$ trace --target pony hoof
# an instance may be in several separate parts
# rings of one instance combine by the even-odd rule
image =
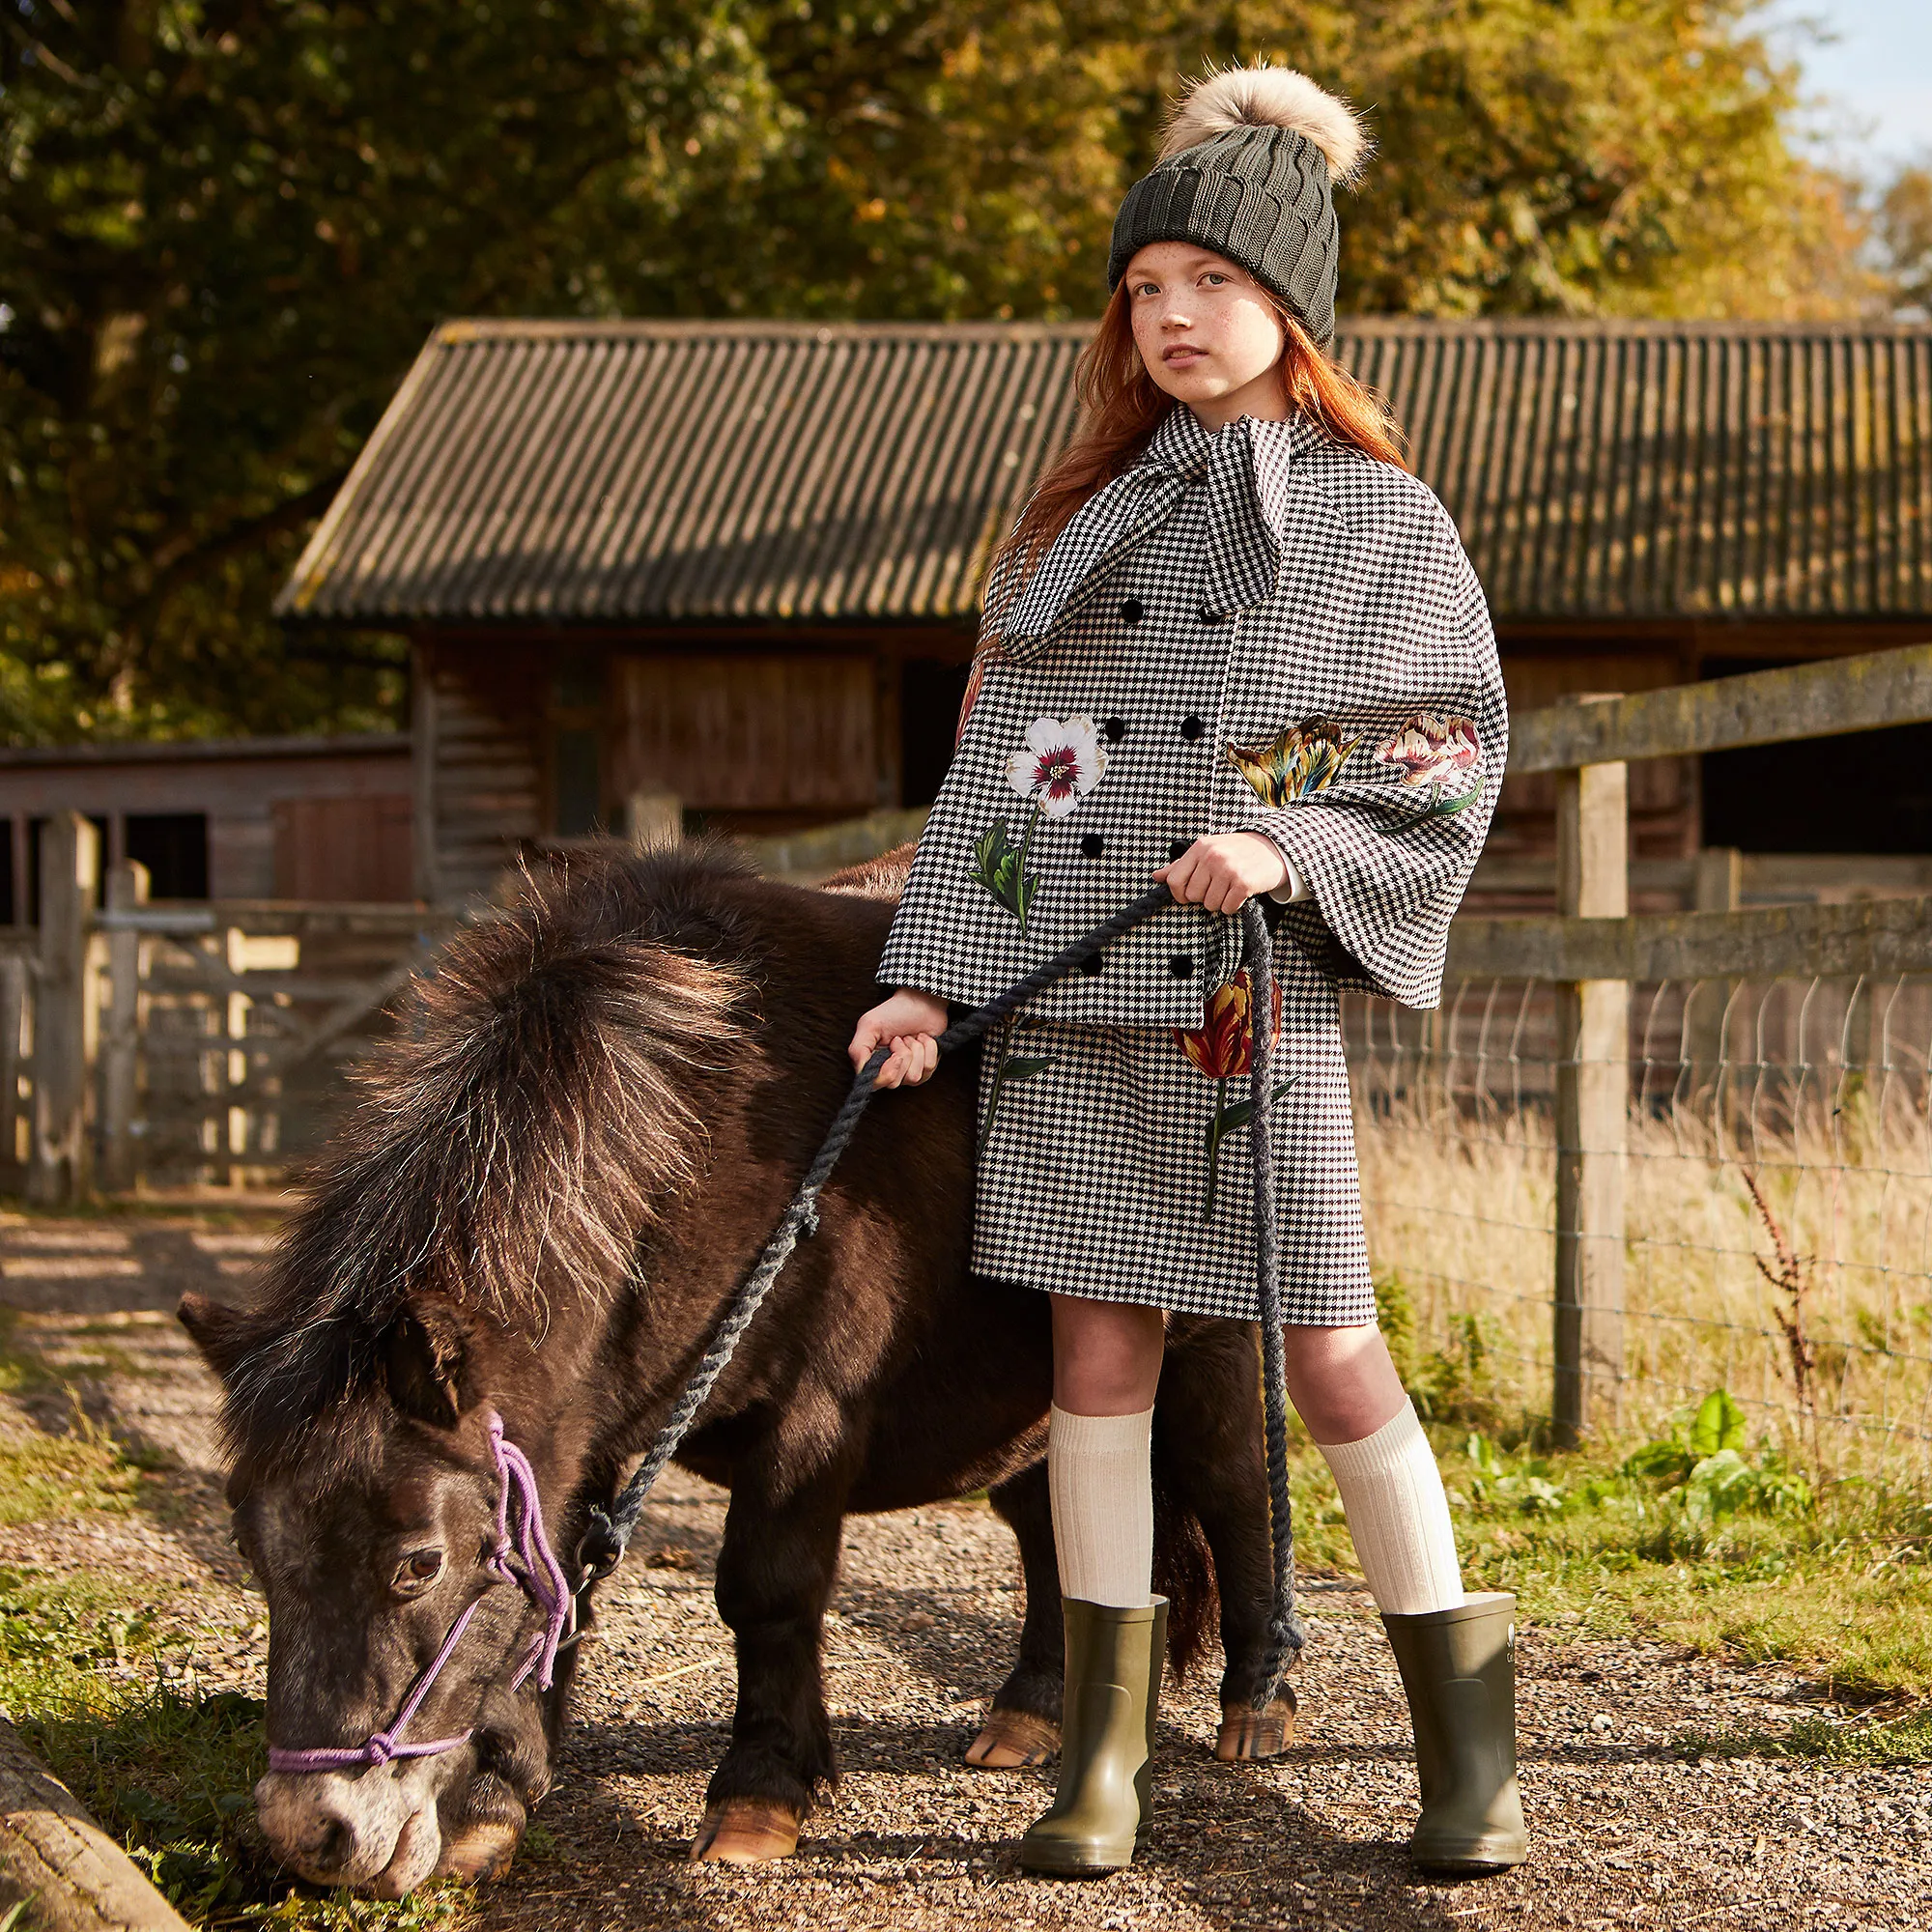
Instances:
[[[788,1806],[774,1801],[743,1797],[724,1800],[708,1806],[688,1856],[693,1862],[758,1863],[791,1857],[796,1850],[802,1817]]]
[[[1021,1711],[994,1707],[965,1753],[965,1763],[974,1768],[999,1770],[1026,1768],[1046,1763],[1058,1752],[1061,1740],[1060,1727],[1051,1720]]]
[[[1277,1696],[1264,1712],[1258,1713],[1243,1703],[1225,1703],[1214,1753],[1218,1761],[1233,1762],[1262,1759],[1283,1754],[1295,1735],[1296,1708],[1292,1692]]]

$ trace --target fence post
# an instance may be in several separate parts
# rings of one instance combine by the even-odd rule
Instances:
[[[1721,1125],[1726,1114],[1721,1091],[1726,1043],[1726,1016],[1736,981],[1717,979],[1700,984],[1692,995],[1692,1009],[1683,1044],[1683,1058],[1689,1066],[1692,1093],[1700,1093],[1707,1079],[1713,1091],[1713,1121]],[[1737,912],[1742,906],[1742,852],[1735,847],[1705,847],[1696,853],[1691,902],[1692,911]]]
[[[93,978],[89,970],[90,923],[100,860],[98,829],[80,813],[69,810],[50,815],[41,831],[41,915],[39,973],[35,1003],[32,1125],[28,1199],[41,1206],[67,1206],[84,1193],[88,1185],[87,1092],[97,1032]]]
[[[1624,1250],[1624,1175],[1629,1098],[1629,986],[1623,981],[1584,980],[1557,984],[1556,1155],[1553,1432],[1559,1446],[1574,1446],[1602,1421],[1614,1421],[1623,1367]],[[1628,915],[1628,791],[1626,764],[1587,765],[1558,774],[1557,850],[1558,911],[1569,918],[1622,918]]]
[[[138,1092],[139,1014],[142,935],[138,930],[111,928],[108,943],[110,991],[107,1023],[101,1058],[101,1186],[108,1191],[126,1191],[135,1186],[137,1166],[134,1137]],[[105,902],[110,913],[130,911],[148,901],[151,879],[146,866],[125,859],[109,867]]]
[[[22,1039],[27,1009],[28,960],[24,955],[11,951],[0,956],[0,1181],[10,1193],[23,1187],[25,1171],[18,1129],[21,1112],[19,1089],[22,1066]]]

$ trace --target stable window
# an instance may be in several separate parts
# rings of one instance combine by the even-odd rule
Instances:
[[[601,746],[603,696],[601,666],[578,662],[558,671],[552,682],[550,709],[550,771],[551,829],[558,837],[585,837],[603,830],[604,804]]]
[[[209,842],[207,815],[203,812],[129,813],[126,819],[126,857],[148,867],[150,896],[156,899],[204,899],[209,896]]]

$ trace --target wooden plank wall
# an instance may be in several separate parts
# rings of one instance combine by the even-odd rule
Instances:
[[[465,647],[459,656],[426,661],[431,686],[427,709],[434,745],[429,801],[434,823],[432,896],[446,905],[487,895],[506,866],[546,830],[541,738],[545,703],[534,651],[486,652]]]
[[[878,804],[880,767],[875,666],[871,656],[750,654],[741,656],[621,656],[611,678],[615,711],[609,784],[618,798],[637,793],[671,793],[695,810],[733,815],[866,813]]]

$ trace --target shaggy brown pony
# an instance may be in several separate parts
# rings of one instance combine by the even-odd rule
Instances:
[[[224,1382],[236,1533],[270,1600],[269,1734],[283,1750],[354,1747],[386,1727],[466,1607],[475,1611],[405,1736],[453,1747],[370,1769],[271,1772],[256,1789],[262,1823],[280,1857],[310,1879],[400,1896],[433,1874],[500,1872],[553,1774],[574,1650],[548,1694],[514,1680],[539,1620],[528,1599],[483,1569],[498,1490],[487,1430],[494,1416],[530,1460],[552,1537],[569,1569],[592,1505],[610,1501],[696,1360],[723,1306],[771,1230],[848,1086],[844,1045],[873,985],[895,878],[876,867],[829,893],[768,882],[715,848],[578,854],[526,882],[513,907],[466,930],[420,979],[248,1311],[187,1296],[181,1316]],[[989,1734],[1049,1749],[1058,1714],[1061,1634],[1041,1458],[1051,1371],[1044,1297],[968,1274],[975,1068],[961,1057],[926,1086],[875,1102],[823,1199],[819,1234],[800,1246],[687,1441],[682,1463],[731,1491],[715,1597],[737,1643],[737,1709],[694,1854],[745,1859],[783,1855],[835,1764],[821,1684],[821,1622],[835,1584],[842,1518],[988,1490],[1021,1541],[1029,1599],[1017,1665],[998,1694]],[[1269,1572],[1252,1332],[1177,1322],[1157,1413],[1162,1563],[1180,1662],[1203,1641],[1219,1577],[1229,1756],[1281,1748],[1286,1712],[1259,1730],[1240,1714],[1264,1652]]]

